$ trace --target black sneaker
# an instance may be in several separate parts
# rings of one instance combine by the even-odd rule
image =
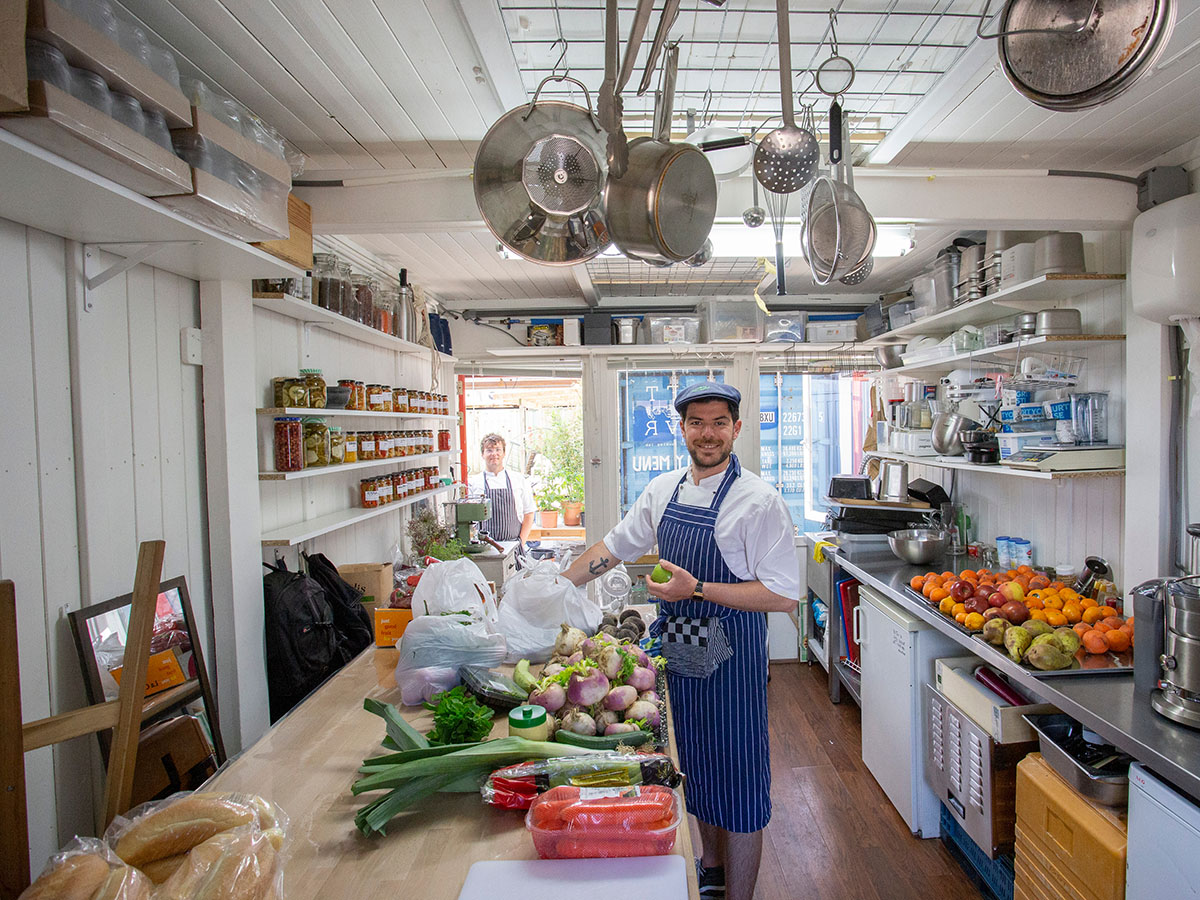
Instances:
[[[697,871],[700,900],[725,900],[726,893],[725,882],[725,875],[723,866],[706,868],[697,860]]]

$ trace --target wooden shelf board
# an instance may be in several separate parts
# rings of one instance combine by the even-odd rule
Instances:
[[[436,460],[453,455],[449,450],[403,457],[396,457],[380,460],[373,460],[303,469],[297,472],[282,472],[268,471],[259,473],[259,481],[290,481],[365,469],[393,466],[403,466],[419,462]]]
[[[359,341],[405,354],[425,354],[430,352],[428,347],[392,336],[296,297],[280,293],[263,293],[255,292],[252,300],[256,306]],[[454,357],[439,353],[442,362],[456,362]]]
[[[1009,466],[972,464],[964,460],[960,461],[936,456],[918,456],[873,450],[869,455],[884,459],[892,459],[906,462],[911,465],[923,465],[938,468],[963,470],[1003,476],[1044,480],[1053,480],[1073,478],[1104,477],[1124,475],[1124,467],[1101,469],[1046,472],[1036,470],[1018,469]]]
[[[318,517],[261,534],[262,547],[284,547],[293,546],[323,535],[378,516],[401,509],[425,499],[428,499],[453,489],[453,485],[444,485],[437,488],[419,493],[405,499],[372,509],[354,508]]]
[[[1011,309],[1036,310],[1124,280],[1126,276],[1122,274],[1097,274],[1067,275],[1051,274],[1038,277],[987,296],[917,320],[869,339],[864,344],[871,347],[906,342],[909,337],[921,334],[949,334],[965,324],[980,325],[1011,316]]]
[[[0,217],[81,243],[102,245],[102,249],[125,257],[144,244],[162,244],[146,264],[194,280],[245,280],[272,277],[299,277],[303,271],[261,250],[192,221],[155,202],[0,128],[0,171],[4,171],[4,190],[0,192]]]
[[[445,422],[457,422],[457,415],[431,415],[416,413],[396,413],[338,409],[314,408],[272,408],[257,408],[256,414],[262,416],[297,416],[344,417],[399,420],[407,419],[428,420],[433,420]]]

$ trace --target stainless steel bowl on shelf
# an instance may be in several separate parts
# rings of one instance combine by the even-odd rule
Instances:
[[[943,529],[931,528],[914,528],[889,532],[888,537],[889,547],[897,558],[914,565],[921,565],[929,563],[945,554],[950,545],[951,534]]]
[[[955,412],[939,412],[934,415],[932,426],[931,437],[933,449],[939,454],[945,456],[955,456],[960,455],[965,451],[960,438],[961,432],[972,430],[978,427],[977,423]]]
[[[881,346],[876,348],[874,352],[877,362],[885,369],[895,368],[902,365],[901,352],[904,345],[894,344]]]

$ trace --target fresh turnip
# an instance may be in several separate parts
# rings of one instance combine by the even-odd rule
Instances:
[[[619,723],[620,717],[619,712],[609,709],[604,709],[595,714],[594,719],[598,733],[604,733],[609,726]]]
[[[565,704],[567,699],[565,690],[561,684],[549,683],[544,686],[535,688],[528,697],[528,703],[543,707],[549,713],[558,712]]]
[[[587,635],[578,628],[571,627],[567,623],[563,623],[560,632],[556,637],[554,648],[556,654],[568,657],[578,651],[583,641],[587,639]]]
[[[543,678],[547,678],[557,674],[562,671],[563,671],[564,667],[561,663],[555,662],[550,662],[545,665],[541,671],[541,675]]]
[[[626,680],[626,684],[633,686],[638,692],[655,689],[656,684],[656,676],[653,670],[644,666],[636,666]]]
[[[546,721],[548,730],[548,738],[552,738],[559,727],[557,719],[551,714],[547,713]]]
[[[642,691],[638,696],[639,700],[652,703],[656,705],[659,703],[659,696],[655,690]]]
[[[660,713],[657,705],[646,701],[638,700],[625,711],[624,718],[626,722],[637,720],[644,720],[651,729],[658,729],[660,722]]]
[[[636,657],[639,665],[649,669],[653,668],[648,654],[639,646],[635,644],[630,644],[624,648]]]
[[[638,700],[638,693],[636,689],[628,684],[610,689],[603,702],[606,709],[620,711],[628,708]]]
[[[572,666],[580,662],[584,659],[584,655],[582,651],[576,651],[567,658],[566,663],[568,666]]]
[[[586,658],[595,660],[600,649],[600,646],[594,638],[586,638],[580,645],[579,650]]]
[[[595,720],[586,712],[576,709],[564,716],[560,723],[560,728],[580,735],[595,735],[597,730]]]
[[[600,702],[607,694],[610,688],[609,679],[597,668],[593,665],[581,664],[582,670],[578,669],[570,676],[567,688],[567,697],[570,702],[586,707]]]
[[[616,679],[624,665],[626,657],[622,649],[615,645],[606,646],[600,651],[597,662],[602,672],[611,680]]]
[[[635,732],[639,730],[636,726],[631,723],[623,722],[608,725],[603,732],[606,735]]]

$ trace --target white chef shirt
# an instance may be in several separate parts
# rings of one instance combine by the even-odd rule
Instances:
[[[519,522],[525,515],[537,511],[529,481],[522,473],[502,468],[500,472],[493,475],[485,470],[470,476],[468,481],[469,491],[474,495],[483,495],[486,487],[492,489],[506,489],[506,473],[511,480],[517,518]]]
[[[799,599],[799,563],[794,541],[794,529],[790,512],[778,491],[743,467],[739,478],[735,479],[719,510],[714,529],[717,547],[733,575],[744,581],[760,581],[770,590],[784,597]],[[657,527],[680,479],[690,471],[690,466],[659,475],[652,480],[625,517],[604,539],[605,546],[621,560],[632,561],[649,552],[656,544]],[[725,475],[724,470],[694,483],[690,474],[680,489],[678,501],[687,505],[708,507]]]

